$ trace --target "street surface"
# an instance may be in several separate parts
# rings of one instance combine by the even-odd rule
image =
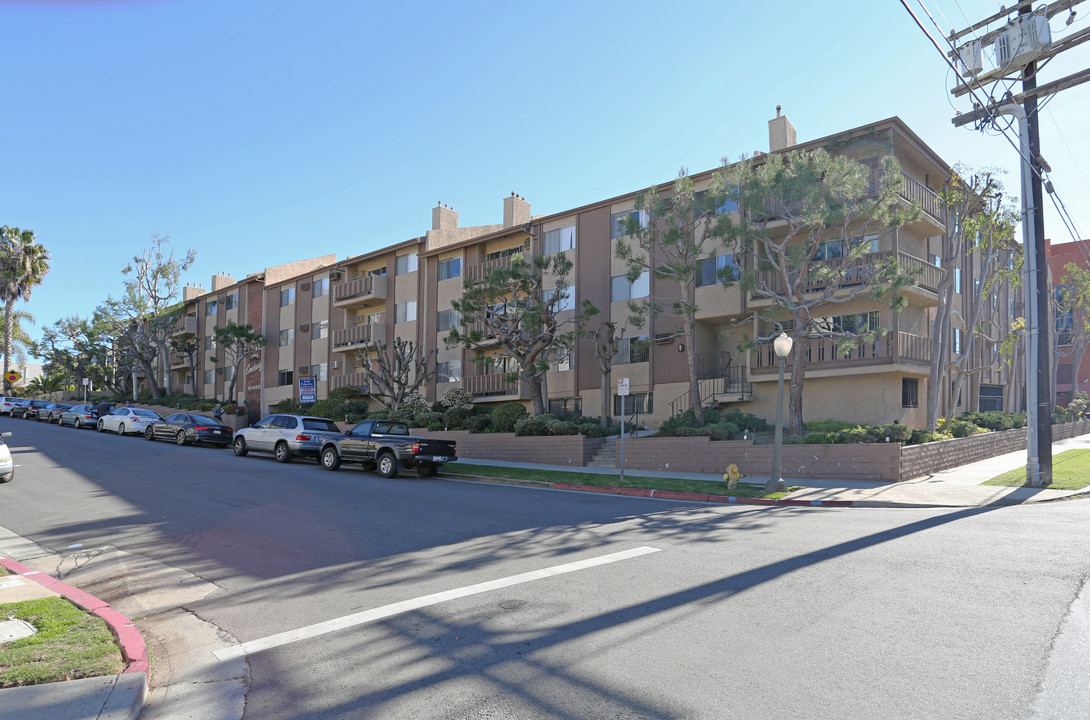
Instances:
[[[269,456],[234,457],[229,450],[187,447],[0,418],[18,467],[13,483],[0,487],[0,524],[77,563],[79,554],[107,545],[184,570],[219,589],[184,608],[236,638],[251,673],[244,718],[407,718],[717,719],[726,718],[1090,718],[1086,685],[1090,602],[1082,593],[1090,570],[1090,501],[964,510],[710,506],[429,479],[409,473],[391,481],[349,466],[331,474],[308,460],[279,465]],[[126,592],[127,578],[95,593],[111,604]]]

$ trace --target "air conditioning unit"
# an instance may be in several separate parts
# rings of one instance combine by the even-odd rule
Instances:
[[[672,342],[677,336],[671,333],[664,334],[656,334],[655,339],[655,344],[668,344]]]
[[[340,362],[336,360],[332,360],[329,365],[330,369],[338,369],[340,366]]]
[[[302,324],[298,327],[300,332],[305,332],[309,331],[311,325],[307,324]]]
[[[339,271],[332,271],[329,276],[330,280],[335,281],[339,281],[342,277],[342,273]]]
[[[301,291],[307,291],[311,289],[311,283],[309,282],[303,282],[305,283],[301,283],[300,288]]]
[[[308,375],[310,370],[309,366],[299,366],[298,369],[298,374],[301,375]]]
[[[1010,23],[1005,30],[995,40],[996,63],[1005,72],[1021,68],[1038,57],[1043,52],[1051,48],[1051,33],[1047,18],[1042,15],[1035,14],[1019,17]]]
[[[220,367],[216,369],[217,374],[223,374],[224,372],[224,368]]]

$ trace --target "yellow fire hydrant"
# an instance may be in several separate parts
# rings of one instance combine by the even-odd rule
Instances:
[[[734,489],[740,479],[745,477],[739,470],[736,464],[731,464],[726,468],[726,472],[723,474],[723,478],[727,483],[728,489]]]

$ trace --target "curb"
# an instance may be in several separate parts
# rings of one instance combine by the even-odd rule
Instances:
[[[44,586],[57,593],[79,607],[103,619],[116,639],[127,667],[123,670],[122,674],[142,673],[146,676],[149,672],[146,642],[140,632],[129,618],[114,610],[105,602],[85,592],[64,583],[55,578],[30,569],[14,560],[0,558],[0,564],[10,571]]]

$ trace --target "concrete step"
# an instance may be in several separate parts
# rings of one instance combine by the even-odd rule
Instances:
[[[588,462],[588,467],[616,468],[615,460],[601,460],[596,458]]]

